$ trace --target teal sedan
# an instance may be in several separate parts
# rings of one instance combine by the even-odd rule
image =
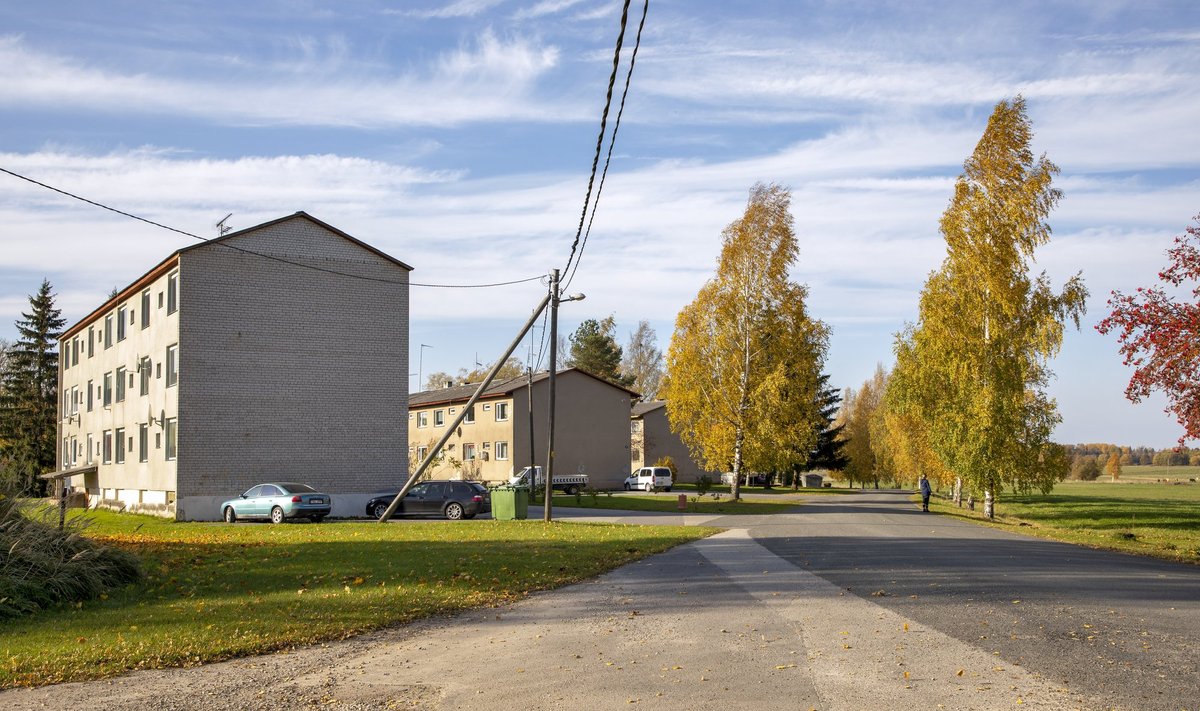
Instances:
[[[331,497],[304,484],[285,482],[277,482],[258,485],[251,488],[237,498],[221,503],[222,519],[230,524],[240,519],[265,519],[277,524],[289,518],[307,518],[316,524],[331,512]]]

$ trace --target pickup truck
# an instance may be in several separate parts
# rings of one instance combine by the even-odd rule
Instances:
[[[554,474],[553,479],[553,489],[563,491],[569,495],[574,495],[589,485],[588,475],[583,474]],[[530,467],[525,467],[508,481],[510,486],[522,486],[527,487],[531,486],[530,477]],[[533,467],[535,480],[538,486],[544,485],[545,478],[541,466]]]
[[[646,491],[657,490],[671,491],[673,482],[670,469],[666,467],[643,467],[636,470],[624,481],[624,490],[642,490]]]

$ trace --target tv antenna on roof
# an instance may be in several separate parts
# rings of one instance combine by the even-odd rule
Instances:
[[[231,227],[226,225],[225,222],[231,217],[233,213],[229,213],[223,218],[219,221],[215,225],[217,229],[219,237],[224,235],[231,230]]]

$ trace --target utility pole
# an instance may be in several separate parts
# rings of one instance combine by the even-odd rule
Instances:
[[[550,319],[550,342],[547,410],[548,414],[547,463],[545,470],[544,507],[544,522],[552,522],[552,504],[554,449],[555,407],[557,318],[559,302],[559,269],[553,269],[550,276],[549,295]]]

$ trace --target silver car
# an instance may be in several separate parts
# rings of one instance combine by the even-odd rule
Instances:
[[[280,523],[289,518],[308,518],[316,524],[331,512],[331,497],[304,484],[289,482],[274,482],[253,486],[237,498],[221,503],[222,516],[225,522],[232,523],[239,519],[265,519],[275,523]]]

